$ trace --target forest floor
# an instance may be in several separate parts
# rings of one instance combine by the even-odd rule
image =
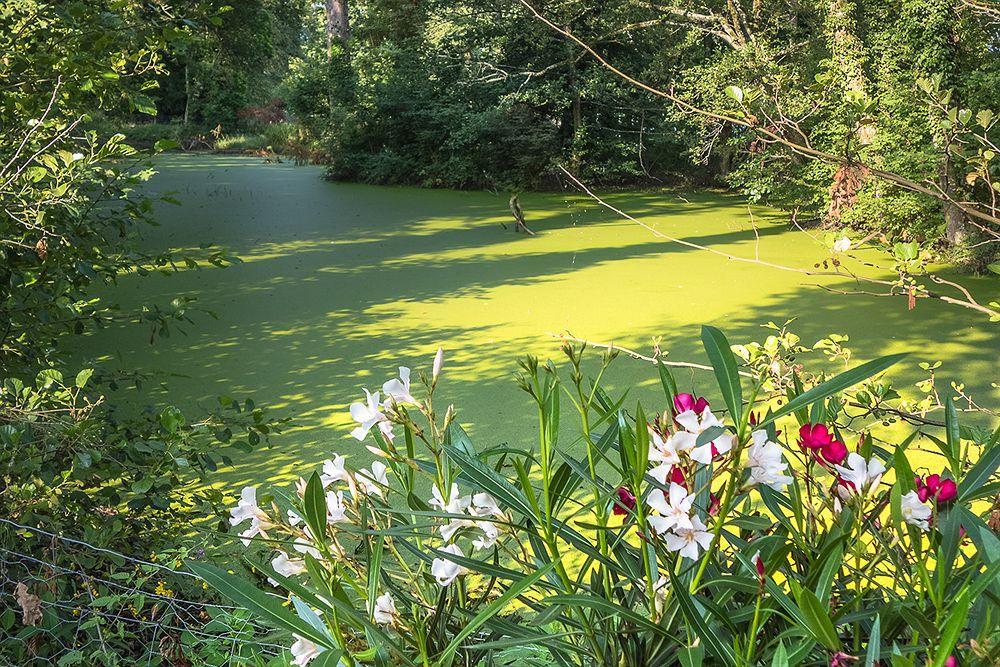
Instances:
[[[849,280],[821,279],[729,259],[669,242],[606,210],[577,192],[527,194],[520,199],[534,237],[514,233],[506,195],[332,183],[321,179],[321,168],[265,163],[257,158],[215,155],[161,157],[151,190],[171,194],[182,204],[157,206],[158,227],[146,236],[146,245],[205,254],[204,244],[223,246],[245,261],[227,269],[186,270],[174,276],[124,277],[109,297],[128,306],[188,295],[218,318],[195,314],[196,324],[150,346],[148,330],[133,326],[108,330],[82,341],[77,359],[171,373],[151,398],[181,404],[212,404],[217,394],[246,397],[294,418],[297,426],[274,440],[274,448],[249,454],[221,478],[227,486],[291,479],[311,469],[334,452],[356,454],[354,466],[366,465],[371,457],[349,434],[348,405],[395,374],[398,364],[427,370],[439,344],[447,352],[440,402],[452,402],[480,448],[500,444],[529,447],[535,435],[534,410],[512,380],[518,357],[528,352],[562,363],[553,333],[567,332],[596,342],[613,342],[648,354],[654,336],[672,360],[704,362],[698,331],[703,322],[724,328],[733,343],[764,339],[762,324],[797,318],[792,327],[807,346],[831,333],[847,334],[857,362],[904,350],[913,354],[895,374],[900,391],[917,396],[918,361],[944,361],[937,374],[944,386],[958,376],[982,403],[996,405],[1000,392],[995,386],[1000,326],[966,309],[922,300],[910,311],[905,300],[833,294],[814,285],[851,290]],[[662,191],[609,194],[606,200],[662,232],[735,255],[806,268],[830,255],[822,245],[765,208],[749,210],[739,197],[715,192]],[[662,395],[654,368],[622,356],[608,376],[611,389],[631,387],[630,400],[661,410]],[[961,275],[960,280],[986,300],[997,299],[996,281]],[[711,393],[712,378],[704,373],[679,373],[680,384]]]

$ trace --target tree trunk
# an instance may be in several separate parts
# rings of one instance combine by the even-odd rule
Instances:
[[[183,122],[186,127],[189,122],[190,101],[191,97],[190,87],[189,66],[189,62],[186,61],[184,71],[185,93],[185,102],[183,116]]]
[[[336,40],[344,44],[349,38],[350,34],[350,29],[347,0],[325,0],[326,14],[326,31],[327,47],[328,53],[332,53],[333,45]]]

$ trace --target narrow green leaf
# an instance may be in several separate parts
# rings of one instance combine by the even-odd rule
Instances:
[[[950,395],[945,400],[945,426],[946,440],[948,447],[947,458],[954,474],[957,474],[960,469],[960,457],[961,441],[960,428],[957,409],[954,401]]]
[[[537,519],[530,505],[522,492],[488,466],[452,446],[445,443],[443,447],[448,456],[462,471],[467,479],[480,488],[494,496],[497,500],[526,516]]]
[[[309,663],[310,667],[338,667],[341,663],[341,659],[344,653],[338,649],[329,650],[329,649],[320,653]]]
[[[778,647],[772,657],[771,667],[789,667],[789,659],[783,642],[779,642]]]
[[[303,498],[304,517],[313,538],[317,543],[325,544],[326,538],[327,511],[325,495],[321,479],[319,473],[314,470],[307,483]]]
[[[797,396],[766,418],[756,428],[762,428],[782,417],[842,391],[871,377],[885,370],[906,357],[906,353],[900,353],[879,358],[847,371]]]
[[[944,625],[941,630],[940,637],[933,662],[932,667],[943,667],[955,646],[967,619],[970,603],[970,589],[966,587],[951,606]]]
[[[280,598],[268,595],[237,576],[231,575],[213,566],[201,563],[189,563],[189,569],[222,594],[238,605],[247,609],[274,627],[292,632],[328,649],[337,649],[336,645],[327,634],[318,630],[306,621],[291,613],[284,607]]]
[[[880,648],[881,636],[881,625],[880,616],[877,614],[869,634],[868,643],[865,661],[865,667],[874,667],[875,663],[880,659],[881,652]]]
[[[840,648],[840,640],[829,614],[817,597],[810,589],[804,587],[798,592],[797,601],[806,622],[806,626],[816,639],[830,650],[835,651]]]
[[[437,665],[449,665],[452,657],[464,640],[477,630],[489,619],[500,612],[514,599],[553,569],[557,561],[553,561],[520,580],[512,584],[504,593],[484,608],[457,633],[442,653]]]
[[[714,370],[724,400],[730,413],[730,417],[734,423],[739,423],[742,415],[742,391],[737,364],[729,343],[722,331],[714,327],[706,325],[702,327],[701,338],[711,364]]]
[[[960,502],[965,501],[978,492],[990,479],[1000,465],[1000,446],[995,446],[983,453],[979,460],[965,475],[960,482],[959,497]]]
[[[720,639],[716,631],[709,627],[705,619],[697,608],[694,599],[690,594],[687,587],[679,581],[672,571],[667,570],[671,581],[671,589],[677,600],[682,613],[689,624],[689,630],[695,634],[711,649],[713,654],[726,665],[735,666],[738,662],[731,646]]]

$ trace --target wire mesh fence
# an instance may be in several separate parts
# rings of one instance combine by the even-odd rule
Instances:
[[[241,608],[212,602],[205,584],[194,575],[179,568],[181,561],[156,562],[105,549],[78,539],[0,518],[0,665],[167,665],[171,667],[187,667],[195,665],[283,665],[287,639],[258,624]]]

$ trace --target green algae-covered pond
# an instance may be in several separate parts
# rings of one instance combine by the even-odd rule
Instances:
[[[297,426],[274,440],[274,448],[250,454],[223,477],[226,485],[284,479],[312,468],[335,451],[368,455],[349,435],[348,404],[361,396],[361,387],[378,388],[400,364],[427,368],[438,345],[446,349],[446,381],[440,390],[481,445],[507,443],[528,445],[535,432],[529,402],[511,380],[520,354],[558,357],[556,332],[648,351],[655,336],[674,360],[705,361],[697,338],[702,322],[723,327],[734,342],[765,335],[759,324],[798,318],[793,327],[807,345],[832,332],[847,334],[858,362],[891,352],[912,352],[896,379],[904,389],[921,377],[917,362],[941,360],[940,379],[959,378],[983,403],[996,405],[1000,326],[964,309],[923,300],[910,312],[904,300],[840,295],[817,289],[815,278],[731,260],[662,240],[575,193],[539,193],[521,197],[528,221],[539,235],[526,238],[500,226],[511,221],[505,195],[331,183],[321,179],[321,168],[265,163],[256,158],[178,155],[162,158],[149,188],[160,194],[170,192],[182,205],[157,207],[159,224],[143,241],[151,248],[201,251],[202,244],[222,245],[245,261],[227,269],[188,270],[171,276],[125,276],[110,297],[128,306],[186,295],[218,317],[196,316],[197,324],[150,346],[148,330],[133,326],[105,331],[82,342],[79,359],[169,373],[152,399],[187,406],[213,403],[216,395],[247,396],[294,419]],[[664,233],[738,255],[806,267],[829,255],[817,242],[765,210],[753,209],[757,241],[747,206],[740,198],[716,192],[611,193],[607,200]],[[620,356],[610,380],[615,389],[636,385],[632,397],[653,401],[658,384],[652,367]],[[1000,297],[995,279],[960,277],[983,300]],[[686,374],[683,379],[709,390],[711,377]],[[846,281],[826,279],[825,286],[852,288]]]

